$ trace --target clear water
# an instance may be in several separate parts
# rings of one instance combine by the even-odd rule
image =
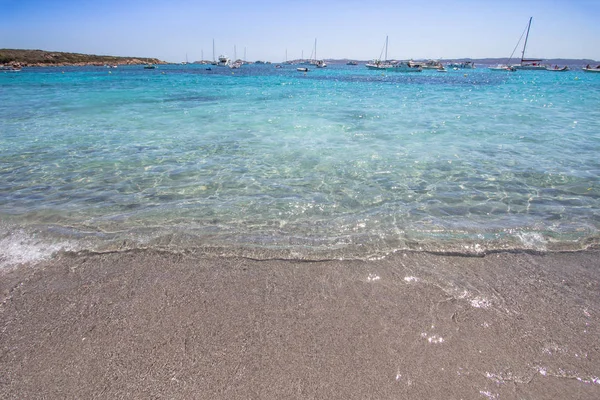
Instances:
[[[246,65],[236,70],[198,65],[162,66],[153,71],[134,66],[111,69],[95,67],[25,69],[18,73],[0,73],[0,245],[4,264],[40,258],[59,250],[112,251],[136,248],[300,258],[373,258],[401,250],[472,253],[506,250],[556,251],[585,249],[598,244],[600,221],[600,74],[587,74],[577,69],[567,72],[496,72],[483,68],[462,71],[383,74],[365,67],[335,65],[301,74],[294,66]]]

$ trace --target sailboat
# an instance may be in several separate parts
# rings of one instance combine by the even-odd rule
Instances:
[[[512,65],[510,63],[517,48],[522,38],[522,35],[521,37],[517,43],[506,64],[499,64],[495,66],[492,66],[488,67],[489,70],[494,71],[507,71],[512,72],[516,71],[516,68]]]
[[[527,28],[527,32],[522,52],[521,60],[520,64],[514,65],[512,66],[518,70],[546,70],[546,66],[541,64],[542,59],[526,59],[525,54],[528,38],[532,20],[531,16]]]
[[[383,62],[381,59],[381,53],[379,59],[376,59],[366,64],[367,69],[374,70],[384,70],[389,67],[391,67],[391,63],[387,60],[388,40],[388,36],[386,36],[385,47],[384,45],[385,53],[385,59]]]
[[[215,58],[215,43],[213,38],[212,48],[212,52],[213,60],[211,63],[211,65],[217,65],[217,62]]]
[[[228,66],[232,69],[236,69],[241,67],[242,65],[242,60],[238,60],[237,57],[236,47],[234,44],[234,61],[229,60]]]
[[[316,53],[317,45],[317,40],[315,37],[314,52],[315,60],[315,64],[317,68],[323,68],[327,67],[327,65],[324,60],[317,60],[317,51]]]
[[[230,64],[230,59],[225,55],[220,55],[216,61],[215,58],[215,43],[213,38],[213,60],[210,65],[221,66],[229,66]]]

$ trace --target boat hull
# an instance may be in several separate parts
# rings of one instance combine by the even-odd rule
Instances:
[[[396,67],[389,67],[385,69],[386,71],[391,72],[409,73],[414,72],[422,72],[422,68],[418,67],[400,66]]]
[[[475,69],[475,66],[473,62],[465,62],[461,63],[451,63],[447,64],[447,67],[453,69]]]
[[[370,70],[385,70],[390,66],[387,64],[365,64],[366,68]]]
[[[518,70],[526,70],[539,71],[543,71],[547,70],[546,66],[540,65],[514,65],[513,67]]]
[[[487,68],[492,71],[506,71],[513,72],[517,70],[514,67],[510,66],[501,65],[499,66],[491,67]]]

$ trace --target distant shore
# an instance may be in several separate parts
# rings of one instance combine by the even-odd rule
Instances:
[[[163,64],[167,64],[166,62],[155,58],[107,56],[60,52],[53,52],[38,50],[0,49],[0,65],[26,67],[40,67],[89,66],[120,65]]]
[[[78,53],[58,52],[39,50],[5,49],[0,49],[0,65],[9,66],[32,67],[83,66],[126,65],[157,64],[180,64],[176,62],[167,62],[156,58],[136,57],[126,57],[82,54]],[[509,63],[510,59],[506,58],[455,58],[453,59],[445,59],[439,61],[448,62],[457,62],[470,61],[476,64],[492,65]],[[545,59],[543,63],[551,65],[577,65],[598,64],[598,61],[590,59],[569,59],[555,58],[553,59]],[[367,62],[367,60],[350,59],[325,59],[326,62],[334,64],[339,63],[346,63],[349,61],[353,61],[361,63]],[[190,62],[190,64],[199,64],[204,61]],[[514,58],[511,62],[518,62]]]

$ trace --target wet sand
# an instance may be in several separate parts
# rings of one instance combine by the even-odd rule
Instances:
[[[285,399],[600,399],[600,254],[596,251],[545,255],[500,253],[481,257],[440,256],[422,253],[406,253],[376,261],[337,261],[311,262],[204,257],[140,251],[108,254],[63,254],[39,265],[0,270],[0,399],[57,398]]]

